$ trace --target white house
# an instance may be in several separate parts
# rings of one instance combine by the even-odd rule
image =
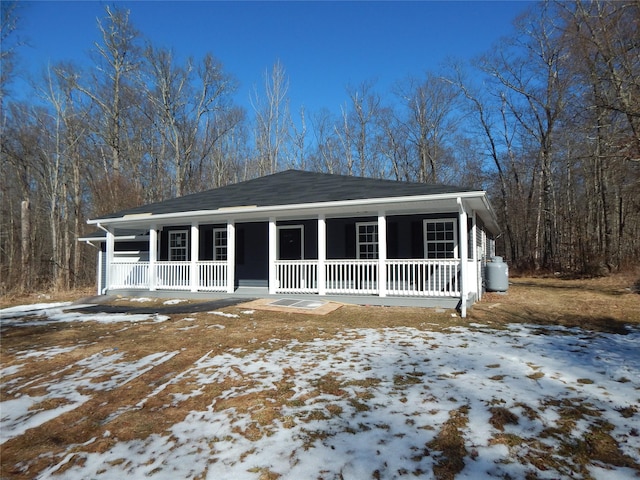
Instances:
[[[499,231],[495,214],[484,191],[442,186],[289,170],[247,181],[107,215],[87,221],[99,229],[95,234],[80,239],[98,245],[98,292],[149,295],[252,296],[301,295],[335,298],[347,303],[457,307],[465,317],[467,307],[483,295],[482,263],[494,253],[494,237]]]

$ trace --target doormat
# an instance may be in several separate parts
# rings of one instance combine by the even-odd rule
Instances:
[[[262,310],[284,312],[318,315],[325,315],[339,308],[341,305],[340,303],[314,300],[290,299],[280,299],[276,300],[270,299],[258,299],[238,306],[242,308]]]

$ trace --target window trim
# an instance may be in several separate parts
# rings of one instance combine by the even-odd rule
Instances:
[[[228,233],[227,228],[222,228],[213,228],[212,230],[213,240],[212,238],[213,258],[214,261],[228,261]],[[216,233],[224,233],[224,245],[217,245],[216,240]],[[219,249],[224,249],[224,255],[220,254],[219,256]]]
[[[374,221],[370,221],[368,222],[356,222],[356,258],[366,260],[374,260],[379,259],[380,252],[379,251],[379,239],[378,222]],[[375,242],[360,242],[360,227],[367,227],[371,226],[375,227]],[[375,257],[363,257],[361,250],[361,245],[375,245]]]
[[[424,259],[432,259],[436,260],[441,259],[459,259],[458,227],[458,220],[455,218],[440,218],[436,219],[424,219],[423,224]],[[443,240],[445,241],[438,240],[430,241],[427,237],[427,224],[441,224],[443,223],[453,223],[453,240]],[[453,256],[451,257],[440,258],[436,257],[429,257],[428,244],[449,243],[453,242]]]
[[[189,261],[189,230],[170,230],[168,233],[168,261]],[[179,235],[177,234],[184,235],[185,242],[184,246],[177,247],[172,245],[172,237]],[[174,252],[180,250],[184,250],[184,259],[178,260],[174,258]]]

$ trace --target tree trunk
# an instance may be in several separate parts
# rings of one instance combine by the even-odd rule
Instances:
[[[30,202],[28,198],[21,202],[21,241],[22,245],[21,252],[21,267],[22,265],[21,286],[23,291],[28,291],[31,286],[31,258],[30,254],[31,240]]]

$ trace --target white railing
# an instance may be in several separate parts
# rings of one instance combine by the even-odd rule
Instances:
[[[326,276],[326,293],[331,294],[374,294],[378,293],[378,260],[366,260],[343,259],[339,260],[328,260],[325,262]]]
[[[197,289],[204,291],[227,291],[227,261],[202,261],[197,263],[199,272]]]
[[[283,261],[276,261],[276,274],[277,284],[276,291],[279,293],[318,293],[318,264],[317,260],[305,260]]]
[[[116,289],[147,289],[149,286],[149,262],[112,262],[110,266],[109,275],[110,284],[109,288]]]
[[[460,297],[460,261],[456,259],[392,259],[385,261],[386,277],[385,294],[397,296],[440,297]],[[339,259],[341,260],[325,260],[325,290],[327,294],[379,294],[379,260]],[[318,260],[299,260],[295,261],[276,261],[277,293],[319,293]],[[110,289],[149,289],[151,285],[149,262],[112,262],[110,266]],[[172,262],[160,261],[155,264],[155,288],[162,290],[191,290],[191,262]],[[196,263],[197,273],[195,291],[226,291],[228,287],[228,262],[214,261],[201,261]]]
[[[460,296],[460,283],[459,279],[460,261],[456,259],[405,259],[386,260],[387,295],[435,297],[441,296],[452,297]]]
[[[164,261],[156,263],[156,289],[177,290],[188,290],[191,288],[190,283],[190,269],[191,265],[189,261],[171,262]]]

